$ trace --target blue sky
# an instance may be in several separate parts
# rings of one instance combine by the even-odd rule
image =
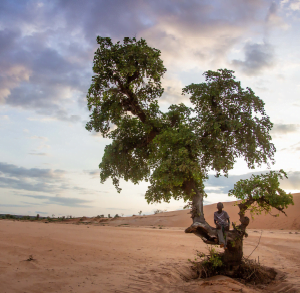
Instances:
[[[273,170],[285,169],[290,179],[282,182],[281,187],[290,192],[300,192],[300,98],[300,0],[269,1],[265,0],[191,1],[172,0],[164,1],[121,0],[101,1],[97,0],[83,1],[72,0],[50,1],[2,0],[0,6],[0,126],[1,147],[0,158],[0,213],[23,214],[90,216],[101,214],[117,214],[132,215],[141,210],[147,215],[157,209],[177,210],[184,206],[183,200],[149,206],[144,198],[147,183],[135,185],[129,182],[121,182],[122,191],[119,195],[109,180],[100,185],[98,166],[101,161],[104,148],[111,141],[84,129],[89,116],[85,97],[91,81],[93,55],[97,47],[96,35],[111,37],[114,42],[121,41],[127,36],[145,39],[149,46],[159,49],[167,71],[162,81],[165,91],[159,103],[164,110],[172,103],[188,102],[188,97],[180,94],[185,85],[204,82],[203,71],[221,68],[233,69],[244,87],[251,87],[264,102],[266,111],[274,125],[272,137],[277,150]],[[267,170],[267,165],[250,171],[243,160],[238,160],[234,169],[229,172],[229,178],[215,178],[212,174],[206,184],[207,198],[205,203],[233,200],[227,196],[227,191],[238,181]]]

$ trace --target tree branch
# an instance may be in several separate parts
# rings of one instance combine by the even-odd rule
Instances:
[[[140,106],[134,93],[130,90],[129,85],[130,82],[138,78],[139,76],[139,72],[137,71],[131,76],[127,77],[127,82],[125,86],[122,83],[118,77],[116,77],[116,80],[120,88],[121,93],[125,94],[127,97],[127,99],[122,99],[121,103],[124,108],[129,111],[134,115],[137,115],[141,122],[144,124],[147,122],[147,115],[144,110]],[[156,135],[160,133],[159,129],[157,127],[153,126],[152,125],[152,129],[147,137],[145,137],[144,142],[146,145],[150,143],[155,137]]]

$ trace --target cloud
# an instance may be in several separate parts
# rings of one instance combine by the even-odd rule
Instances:
[[[0,188],[5,188],[19,190],[24,190],[37,192],[56,193],[64,192],[67,190],[74,190],[80,193],[87,194],[87,193],[91,194],[96,192],[94,190],[90,190],[73,184],[69,184],[69,179],[66,178],[67,171],[62,170],[58,169],[54,170],[50,169],[32,168],[29,169],[11,164],[0,162]]]
[[[28,169],[23,167],[19,167],[15,165],[6,163],[0,162],[0,175],[2,175],[14,177],[19,178],[38,178],[43,179],[49,181],[49,180],[62,181],[63,178],[66,173],[65,171],[59,169],[55,170],[48,169],[32,168]]]
[[[267,29],[269,29],[272,27],[279,27],[285,29],[289,28],[288,27],[288,26],[278,14],[280,9],[280,8],[278,5],[275,1],[272,1],[269,7],[269,9],[266,18]]]
[[[210,175],[208,181],[204,182],[206,187],[205,190],[208,195],[211,193],[218,193],[220,194],[225,193],[227,194],[229,190],[233,188],[235,183],[240,180],[249,179],[252,175],[258,175],[266,173],[270,171],[259,171],[255,172],[250,172],[245,174],[237,175],[229,175],[228,178],[221,176],[217,178],[213,175]],[[300,171],[291,171],[287,173],[288,179],[280,180],[280,188],[287,190],[300,190]]]
[[[300,126],[299,124],[274,124],[273,129],[272,127],[271,133],[275,135],[279,134],[285,134],[297,132]]]
[[[45,153],[39,153],[32,152],[28,153],[29,155],[42,156],[46,156],[49,154]]]
[[[141,35],[146,38],[151,46],[158,47],[162,52],[162,58],[167,66],[174,66],[183,70],[191,69],[197,66],[202,69],[212,68],[213,69],[223,67],[226,63],[226,56],[231,49],[242,39],[244,39],[245,34],[251,32],[252,28],[259,23],[256,13],[266,5],[261,1],[245,1],[241,2],[237,1],[218,2],[212,1],[189,1],[188,3],[180,1],[160,1],[157,5],[152,2],[149,6],[148,10],[152,12],[147,14],[156,18],[152,26],[144,30]]]
[[[58,111],[57,111],[54,117],[55,118],[58,120],[68,122],[75,123],[80,121],[80,115],[71,115],[69,116],[67,112],[62,110]]]
[[[35,136],[28,137],[31,139],[36,140],[39,142],[39,146],[38,144],[37,149],[40,151],[35,150],[31,150],[28,154],[30,155],[41,156],[47,156],[48,154],[44,152],[41,152],[41,150],[46,148],[48,149],[52,147],[46,143],[48,140],[48,138],[47,137],[39,136],[33,135]]]
[[[79,115],[69,112],[75,98],[81,106],[91,80],[93,55],[97,46],[96,35],[112,37],[113,41],[122,41],[124,36],[135,36],[145,38],[150,46],[158,48],[162,51],[162,58],[167,66],[180,68],[180,70],[198,67],[205,69],[226,65],[226,54],[263,20],[260,10],[266,10],[269,4],[262,0],[248,1],[229,0],[225,2],[215,1],[181,1],[177,0],[147,1],[125,1],[121,0],[109,1],[100,0],[82,1],[78,0],[68,1],[64,0],[40,2],[27,0],[14,2],[3,0],[1,4],[0,19],[0,101],[11,106],[34,111],[50,119],[74,123],[80,120]],[[175,89],[175,85],[171,85],[171,88]],[[273,17],[270,13],[269,20]]]
[[[182,95],[181,93],[184,86],[181,81],[175,78],[171,79],[165,78],[162,81],[162,87],[164,88],[163,101],[171,104],[177,104],[188,101],[188,99],[187,97]]]
[[[300,171],[290,171],[292,172],[288,172],[288,179],[284,179],[280,185],[280,186],[282,189],[291,190],[300,190]]]
[[[205,205],[209,205],[214,203],[214,201],[211,201],[204,199],[203,204]]]
[[[271,69],[276,66],[276,62],[274,46],[272,46],[268,40],[270,35],[271,31],[278,27],[283,29],[287,29],[288,25],[284,22],[281,16],[279,16],[279,11],[280,9],[276,2],[272,1],[270,4],[264,23],[265,24],[261,26],[264,28],[263,37],[263,42],[258,42],[256,43],[249,41],[246,43],[243,49],[245,56],[244,60],[233,59],[231,63],[235,68],[239,69],[247,75],[257,75],[262,74],[264,70]]]
[[[0,120],[4,121],[2,120],[6,121],[9,121],[10,120],[8,115],[0,115]]]
[[[94,206],[85,205],[87,204],[92,202],[92,201],[75,198],[63,197],[44,196],[42,195],[33,195],[23,194],[19,196],[21,196],[42,200],[42,204],[45,205],[59,205],[64,206],[73,207],[90,208]]]
[[[58,33],[52,30],[48,30],[42,34],[40,31],[31,32],[27,34],[19,28],[14,28],[3,22],[0,27],[6,26],[6,28],[0,31],[0,64],[1,68],[0,79],[0,103],[20,108],[34,110],[40,114],[53,116],[58,120],[70,122],[75,122],[79,121],[78,115],[72,115],[66,114],[66,108],[71,102],[72,95],[87,89],[86,83],[87,79],[85,64],[72,61],[68,59],[68,54],[72,54],[70,48],[68,53],[55,48],[55,45],[51,39]],[[34,19],[27,19],[29,25],[35,26]],[[50,22],[46,24],[50,28]]]
[[[275,66],[274,49],[270,44],[264,43],[258,44],[260,43],[253,44],[248,42],[244,47],[245,57],[245,61],[237,60],[232,60],[232,65],[241,70],[248,75],[255,75],[260,74],[263,70],[271,68]]]
[[[43,215],[44,214],[45,215],[49,213],[47,212],[35,211],[36,214],[42,214]]]
[[[30,137],[32,139],[40,139],[41,140],[48,141],[48,138],[46,137],[38,136],[35,135]]]
[[[281,149],[280,151],[284,151],[295,152],[300,151],[300,142],[299,142],[295,144],[294,144],[289,147]]]
[[[61,191],[62,187],[60,185],[60,187],[55,184],[51,184],[43,182],[28,182],[24,180],[14,179],[10,178],[0,177],[0,188],[18,189],[23,190],[33,191],[42,192],[57,192]]]
[[[281,6],[287,6],[288,8],[289,9],[293,11],[299,11],[300,9],[300,1],[298,0],[282,0],[281,2]]]
[[[1,204],[1,207],[29,207],[30,205],[31,204],[27,205],[29,204],[24,205],[12,204]]]
[[[98,169],[94,170],[83,170],[84,173],[89,175],[93,178],[100,178],[100,170]]]
[[[295,11],[300,10],[300,1],[299,0],[295,0],[297,1],[293,1],[290,5],[290,8]]]

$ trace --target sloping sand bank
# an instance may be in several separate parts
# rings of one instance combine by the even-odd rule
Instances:
[[[182,210],[178,211],[167,212],[146,216],[139,216],[119,218],[113,219],[110,224],[117,225],[124,224],[128,224],[132,226],[147,226],[154,225],[156,226],[161,225],[165,227],[189,227],[192,223],[191,216],[189,213],[190,210]],[[300,230],[300,222],[299,218],[300,206],[300,193],[296,194],[293,194],[294,200],[294,205],[287,208],[286,211],[287,216],[281,213],[280,213],[279,217],[274,217],[269,214],[265,215],[265,213],[255,216],[254,220],[252,220],[249,211],[247,214],[251,220],[248,229],[277,229]],[[238,217],[239,208],[233,205],[237,202],[226,202],[224,205],[224,210],[230,215],[230,221],[239,224],[239,215]],[[204,206],[204,213],[206,221],[211,225],[214,226],[213,219],[213,215],[216,210],[216,204]],[[273,209],[270,213],[275,215],[279,213],[277,210]]]
[[[0,288],[2,293],[77,292],[87,293],[112,292],[126,292],[130,293],[145,292],[238,292],[300,292],[300,261],[298,257],[300,250],[300,235],[282,230],[263,230],[260,244],[250,258],[258,258],[262,264],[273,267],[287,274],[286,280],[280,280],[267,288],[263,289],[247,287],[230,278],[219,276],[203,280],[193,280],[193,276],[188,259],[193,259],[197,250],[206,252],[207,247],[200,239],[192,234],[184,234],[184,228],[169,228],[157,229],[142,227],[106,227],[98,224],[92,225],[85,225],[33,222],[23,222],[7,220],[0,220]],[[245,256],[249,255],[257,245],[261,232],[256,230],[249,230],[249,236],[245,241]]]

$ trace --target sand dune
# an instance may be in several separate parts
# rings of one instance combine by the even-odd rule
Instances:
[[[266,287],[245,286],[236,280],[222,276],[201,280],[197,279],[188,260],[194,258],[197,251],[207,252],[207,246],[196,235],[184,233],[184,229],[192,223],[187,210],[171,212],[143,217],[134,217],[114,219],[72,219],[65,222],[53,223],[5,220],[0,220],[0,293],[78,292],[91,293],[107,292],[124,293],[147,293],[151,292],[174,293],[242,292],[246,293],[263,292],[300,292],[300,261],[298,257],[300,250],[300,234],[297,230],[297,217],[300,195],[294,194],[295,204],[287,210],[287,217],[272,218],[268,216],[259,216],[251,224],[252,229],[248,230],[249,237],[244,240],[244,255],[248,256],[253,252],[250,258],[259,260],[264,265],[273,267],[280,272],[276,281]],[[212,217],[216,205],[205,206],[205,216],[208,222],[212,224]],[[234,221],[238,209],[230,203],[225,203],[225,209]]]
[[[279,212],[275,209],[271,211],[271,214],[280,214],[279,217],[274,217],[269,214],[254,215],[254,221],[251,217],[249,212],[246,214],[251,218],[248,228],[251,229],[276,229],[299,230],[300,228],[299,214],[300,208],[300,193],[293,194],[294,200],[294,205],[287,208],[286,211],[287,216]],[[189,210],[167,212],[146,216],[139,216],[120,218],[114,219],[110,224],[119,225],[124,224],[128,224],[132,226],[146,226],[155,225],[153,226],[161,225],[165,227],[184,227],[186,228],[192,224],[192,220],[190,217]],[[233,205],[237,202],[224,202],[224,210],[226,210],[230,217],[231,222],[239,223],[239,218],[238,214],[239,210],[237,206]],[[213,215],[216,210],[216,204],[204,206],[204,213],[206,221],[210,224],[214,226],[213,219]]]

